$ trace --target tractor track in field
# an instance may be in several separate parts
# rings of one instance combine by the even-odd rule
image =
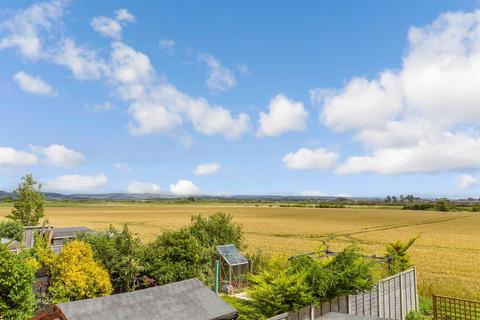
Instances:
[[[267,236],[282,238],[292,238],[314,240],[329,240],[344,243],[355,243],[369,245],[381,244],[381,242],[359,239],[353,236],[369,233],[385,231],[416,226],[440,223],[442,223],[470,217],[472,215],[463,215],[460,216],[441,218],[418,221],[408,223],[390,224],[351,230],[346,232],[340,232],[321,234],[283,234],[279,233],[275,234],[268,234],[256,232],[244,232],[247,234]],[[460,248],[426,245],[415,245],[419,247],[432,247],[446,249],[459,250]],[[480,249],[464,248],[470,252],[480,252]]]

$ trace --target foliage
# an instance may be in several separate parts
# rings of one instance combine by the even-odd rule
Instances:
[[[243,238],[242,227],[233,221],[233,217],[229,214],[219,212],[206,217],[199,215],[191,217],[191,224],[189,227],[191,234],[200,241],[201,245],[205,247],[214,249],[215,246],[227,244],[234,244],[237,248],[242,249],[243,247]]]
[[[339,296],[350,294],[355,294],[372,288],[375,282],[372,263],[362,256],[358,248],[354,246],[349,246],[340,252],[326,265],[326,269],[330,271],[333,275],[331,282],[327,290],[326,298],[330,299]]]
[[[407,252],[410,247],[414,244],[418,237],[416,237],[409,240],[405,243],[402,243],[399,239],[395,242],[391,242],[386,245],[385,249],[386,251],[385,258],[387,258],[387,270],[390,276],[410,268],[412,266],[410,262],[410,257]]]
[[[418,300],[419,298],[419,311],[426,317],[431,318],[433,315],[433,302],[431,297],[427,297],[425,296],[419,295]]]
[[[183,228],[177,231],[168,231],[163,233],[154,241],[147,245],[144,253],[145,261],[145,272],[148,277],[155,279],[158,284],[164,284],[196,277],[205,282],[212,281],[209,261],[205,258],[207,254],[197,238],[192,235],[188,229]]]
[[[0,238],[8,238],[16,240],[20,242],[23,242],[24,235],[24,231],[23,226],[19,221],[11,220],[6,220],[8,221],[4,221],[0,222]]]
[[[298,272],[293,269],[288,259],[283,256],[273,256],[268,263],[266,267],[257,275],[251,275],[249,279],[251,286],[247,293],[252,300],[252,306],[265,317],[270,317],[285,312],[299,309],[312,302],[313,297],[310,293],[309,286],[306,280],[306,272]]]
[[[239,316],[236,320],[257,320],[266,319],[266,317],[260,314],[254,306],[253,306],[251,301],[234,297],[233,296],[223,295],[221,298],[239,312]]]
[[[11,320],[16,320],[29,319],[35,308],[35,297],[32,290],[32,287],[35,280],[35,269],[23,260],[21,256],[10,253],[5,246],[0,245],[0,319]]]
[[[421,312],[413,310],[410,310],[407,314],[405,318],[405,320],[425,320],[426,318]]]
[[[435,210],[440,211],[446,212],[450,211],[450,205],[448,201],[449,200],[443,199],[438,199],[435,203]]]
[[[40,218],[44,216],[45,199],[43,194],[40,190],[42,185],[38,185],[38,189],[35,187],[38,183],[33,178],[32,174],[28,174],[24,177],[22,177],[22,181],[14,192],[16,196],[11,214],[7,217],[20,222],[25,226],[38,224]]]
[[[250,265],[250,269],[251,273],[256,274],[266,267],[267,262],[267,258],[265,254],[261,251],[259,250],[253,253],[248,253],[248,251],[245,255],[245,258],[249,261]]]
[[[107,272],[104,268],[94,261],[92,249],[90,245],[84,242],[76,240],[66,244],[60,253],[49,267],[50,271],[50,285],[48,292],[53,303],[72,301],[102,296],[106,296],[112,294],[112,286]]]
[[[84,234],[79,236],[79,239],[91,245],[96,260],[100,262],[108,271],[115,293],[134,291],[142,285],[141,276],[143,269],[143,263],[142,258],[143,250],[142,245],[138,237],[129,230],[125,224],[122,230],[118,230],[111,226],[105,231],[93,234]]]
[[[435,207],[435,205],[431,203],[412,203],[410,204],[406,204],[401,208],[404,210],[425,210],[434,209]]]

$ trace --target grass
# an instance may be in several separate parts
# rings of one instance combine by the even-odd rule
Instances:
[[[411,250],[413,261],[417,267],[420,293],[425,296],[436,294],[460,297],[480,300],[480,213],[464,212],[452,212],[414,211],[394,209],[368,208],[305,208],[234,204],[120,204],[116,203],[100,204],[66,204],[56,203],[47,207],[46,216],[50,223],[57,226],[86,226],[96,230],[102,230],[110,224],[119,227],[123,224],[127,224],[145,241],[149,241],[164,230],[175,229],[188,224],[191,214],[208,214],[220,211],[231,213],[237,221],[243,225],[249,252],[278,253],[293,255],[318,249],[322,245],[322,241],[328,240],[332,250],[338,249],[352,243],[359,244],[367,253],[381,255],[386,242],[399,239],[404,241],[420,234],[419,239]],[[12,208],[3,204],[0,208],[0,218],[6,216]]]

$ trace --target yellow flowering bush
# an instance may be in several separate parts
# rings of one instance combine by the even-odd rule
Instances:
[[[81,241],[73,241],[66,244],[62,251],[51,263],[49,267],[50,271],[50,286],[48,290],[52,303],[72,301],[102,296],[106,296],[112,294],[112,287],[108,272],[94,260],[92,249],[90,245]]]

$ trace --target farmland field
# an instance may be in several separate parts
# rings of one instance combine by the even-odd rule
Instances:
[[[314,250],[320,247],[322,240],[330,239],[330,244],[333,249],[342,247],[349,243],[357,243],[369,254],[382,254],[385,242],[399,239],[404,241],[419,234],[420,238],[411,250],[413,261],[417,266],[420,292],[425,295],[434,293],[480,300],[480,213],[464,212],[453,212],[449,213],[396,210],[392,209],[358,208],[327,209],[313,208],[291,208],[247,205],[215,204],[192,205],[184,204],[80,204],[63,206],[58,204],[46,207],[46,216],[54,226],[86,226],[96,230],[102,230],[110,224],[118,227],[125,223],[145,241],[149,241],[164,230],[178,228],[188,223],[191,214],[208,214],[220,211],[232,214],[235,220],[243,226],[248,247],[247,251],[253,252],[297,254]],[[3,205],[0,209],[0,219],[10,213],[11,208]]]

